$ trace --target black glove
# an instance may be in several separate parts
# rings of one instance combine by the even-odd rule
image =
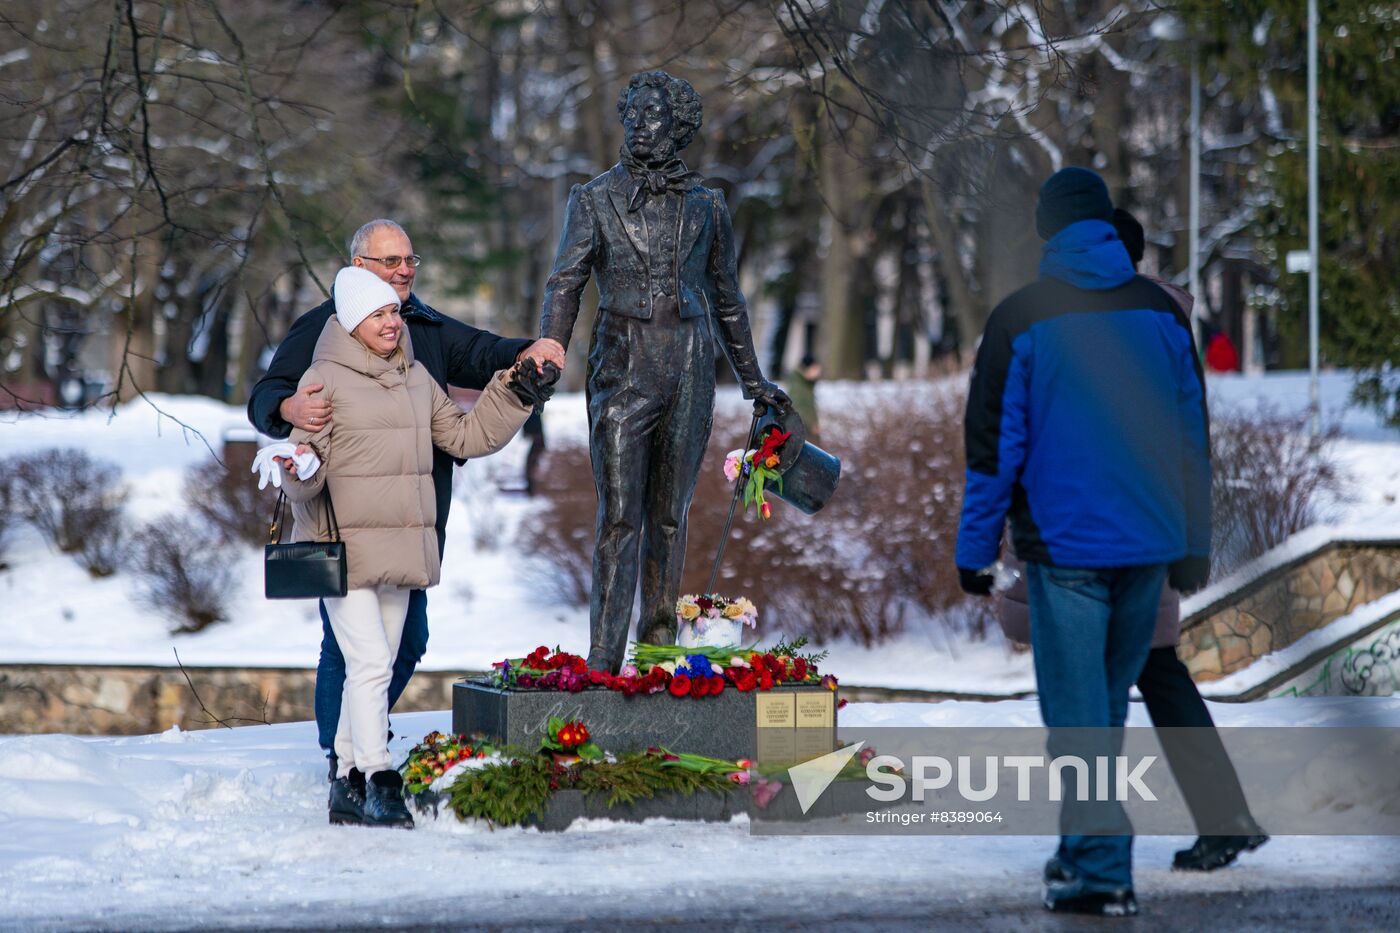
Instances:
[[[1208,556],[1189,555],[1170,565],[1168,576],[1170,587],[1184,595],[1189,595],[1203,588],[1209,580],[1210,560]]]
[[[559,370],[552,362],[543,363],[543,373],[529,359],[518,363],[511,369],[507,382],[507,386],[523,404],[540,411],[553,394],[555,385],[559,377]]]
[[[756,413],[762,414],[765,407],[780,411],[790,410],[792,403],[790,398],[778,385],[764,379],[755,391],[752,398]]]
[[[991,594],[995,578],[990,574],[958,567],[960,588],[970,595],[987,596]]]

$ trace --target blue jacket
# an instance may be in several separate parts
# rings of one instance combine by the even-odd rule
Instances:
[[[1116,567],[1174,562],[1188,555],[1210,554],[1210,459],[1204,384],[1188,320],[1159,286],[1136,274],[1111,224],[1091,219],[1068,226],[1045,244],[1039,280],[1005,299],[990,315],[973,371],[965,418],[966,482],[955,559],[959,567],[977,571],[998,558],[1004,523],[1009,513],[1016,552],[1023,560],[1068,567]]]

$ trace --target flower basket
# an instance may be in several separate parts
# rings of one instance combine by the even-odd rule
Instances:
[[[682,621],[678,624],[676,644],[683,647],[721,646],[736,646],[744,643],[744,625],[739,619],[715,619],[702,617],[692,621]]]
[[[681,596],[676,605],[677,637],[676,644],[685,647],[713,646],[718,647],[740,646],[746,642],[745,629],[753,629],[757,620],[757,610],[752,602],[744,598],[730,599],[714,593],[697,596],[689,595]]]

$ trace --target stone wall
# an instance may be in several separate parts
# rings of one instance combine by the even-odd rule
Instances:
[[[1259,658],[1280,649],[1364,605],[1400,588],[1400,542],[1334,542],[1260,577],[1244,589],[1229,594],[1184,620],[1179,654],[1197,681],[1211,681],[1245,668]]]
[[[141,734],[161,732],[176,724],[187,730],[217,727],[210,714],[235,726],[256,722],[287,722],[313,719],[314,670],[279,668],[185,668],[189,681],[179,668],[66,665],[16,665],[0,667],[0,734],[55,732],[78,734]],[[452,683],[465,675],[460,672],[417,672],[395,709],[399,712],[450,709]]]

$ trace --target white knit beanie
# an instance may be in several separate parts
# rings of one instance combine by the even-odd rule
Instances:
[[[390,304],[399,307],[401,303],[396,292],[390,285],[368,270],[361,267],[348,266],[339,270],[334,281],[333,294],[337,319],[347,332],[353,332],[357,326],[376,310]]]

